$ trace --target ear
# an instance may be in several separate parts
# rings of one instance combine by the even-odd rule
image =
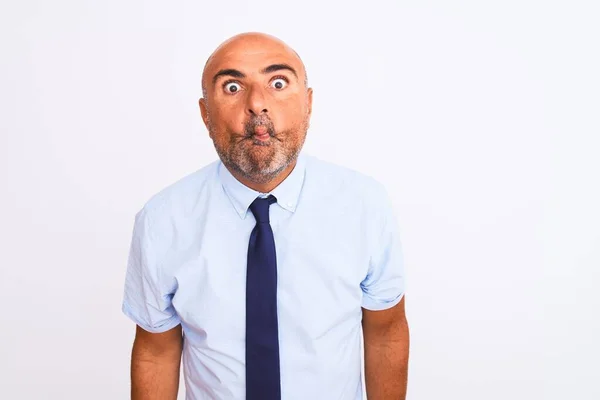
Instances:
[[[209,132],[210,135],[209,125],[208,123],[209,121],[207,108],[206,99],[202,98],[201,98],[199,100],[199,105],[202,119],[206,128]]]
[[[307,91],[307,97],[308,117],[310,118],[312,114],[313,93],[313,89],[312,88],[308,88]]]

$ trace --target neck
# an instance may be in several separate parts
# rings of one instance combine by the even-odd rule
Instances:
[[[295,160],[289,165],[274,178],[268,182],[264,182],[258,183],[247,179],[241,176],[235,171],[230,170],[231,174],[239,181],[246,186],[252,189],[261,193],[268,193],[275,189],[280,184],[288,177],[295,167],[297,163],[297,160]]]

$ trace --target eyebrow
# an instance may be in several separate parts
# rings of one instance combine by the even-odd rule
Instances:
[[[260,71],[262,74],[266,74],[274,72],[283,70],[287,70],[291,72],[297,79],[298,77],[297,73],[294,68],[287,64],[273,64],[268,66]],[[212,81],[214,85],[220,76],[229,76],[237,78],[245,78],[246,76],[244,73],[238,70],[229,68],[230,69],[223,69],[219,71],[214,75]]]
[[[215,74],[212,80],[213,84],[215,84],[218,78],[222,76],[229,76],[237,78],[245,78],[246,76],[245,74],[238,70],[234,69],[222,69]]]
[[[297,72],[296,72],[294,68],[287,64],[273,64],[261,70],[261,73],[266,74],[271,73],[276,71],[285,70],[292,72],[295,77],[298,78]]]

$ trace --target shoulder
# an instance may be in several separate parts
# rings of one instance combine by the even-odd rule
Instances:
[[[218,172],[219,160],[216,160],[168,185],[161,189],[149,198],[142,206],[137,215],[137,218],[144,218],[156,222],[167,219],[167,220],[178,214],[184,214],[194,208],[210,191],[218,179]]]
[[[353,168],[319,158],[312,155],[307,155],[306,173],[307,183],[312,185],[320,191],[343,196],[351,196],[361,199],[366,202],[374,201],[382,196],[387,197],[387,191],[382,182],[372,176]]]

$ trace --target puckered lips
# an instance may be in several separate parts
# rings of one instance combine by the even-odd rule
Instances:
[[[267,127],[263,125],[259,125],[254,128],[254,138],[255,138],[259,140],[264,141],[268,140],[270,137],[269,131]]]

